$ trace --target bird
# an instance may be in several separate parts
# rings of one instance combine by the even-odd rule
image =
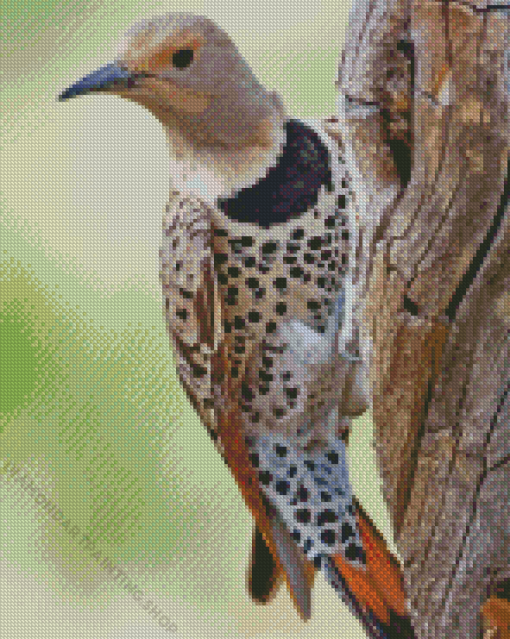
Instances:
[[[143,106],[160,121],[167,136],[171,159],[171,190],[163,217],[160,271],[164,308],[177,374],[189,399],[237,483],[255,521],[247,588],[255,603],[268,603],[285,580],[296,610],[304,621],[311,617],[311,593],[316,572],[320,571],[373,637],[413,636],[406,606],[401,566],[351,490],[346,452],[350,422],[369,406],[360,359],[342,351],[339,338],[346,312],[345,281],[348,268],[349,234],[347,215],[351,191],[341,154],[341,143],[333,139],[334,120],[329,120],[330,139],[300,120],[290,117],[279,94],[263,87],[227,32],[207,17],[185,13],[170,13],[137,22],[122,39],[115,59],[70,86],[58,96],[61,101],[96,91],[117,95]]]

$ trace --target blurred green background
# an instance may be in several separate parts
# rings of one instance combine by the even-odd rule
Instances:
[[[245,575],[251,543],[251,521],[233,480],[187,402],[175,378],[163,318],[158,276],[158,252],[162,214],[168,191],[168,157],[161,126],[145,109],[111,96],[92,95],[63,104],[55,101],[58,92],[87,72],[110,60],[119,36],[137,19],[168,11],[188,11],[209,16],[229,32],[263,83],[280,92],[292,117],[320,117],[334,113],[336,70],[350,4],[341,1],[307,3],[284,0],[152,3],[115,0],[21,2],[3,0],[1,21],[0,162],[0,449],[1,531],[0,635],[11,638],[144,637],[364,637],[361,628],[319,576],[315,587],[313,619],[305,624],[298,619],[284,587],[269,607],[254,606],[245,593]],[[349,453],[355,490],[386,536],[391,534],[375,471],[370,419],[364,417],[356,424]],[[173,623],[171,634],[100,568],[90,551],[45,512],[31,490],[13,478],[13,467],[62,512],[65,519],[91,539],[95,552],[122,569]]]

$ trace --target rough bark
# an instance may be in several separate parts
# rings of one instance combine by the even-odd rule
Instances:
[[[351,330],[359,330],[362,356],[367,365],[376,431],[376,445],[385,496],[392,516],[398,548],[403,558],[409,609],[419,638],[478,638],[481,632],[480,607],[503,579],[510,577],[510,421],[509,417],[510,339],[510,221],[508,213],[510,122],[510,8],[497,1],[354,0],[338,81],[340,130],[356,201],[352,279],[353,321],[346,323],[345,346],[355,342]]]

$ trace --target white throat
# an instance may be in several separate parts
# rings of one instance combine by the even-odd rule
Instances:
[[[193,195],[212,205],[220,198],[231,198],[236,191],[251,186],[265,176],[269,168],[277,163],[286,140],[286,136],[283,124],[284,118],[274,117],[269,134],[271,143],[264,146],[253,144],[240,147],[220,147],[191,145],[173,132],[168,132],[171,149],[171,185],[173,189]]]

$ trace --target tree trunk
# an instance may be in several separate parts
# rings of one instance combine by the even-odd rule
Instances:
[[[480,638],[482,631],[480,608],[510,574],[510,421],[509,417],[510,325],[510,237],[509,192],[510,10],[496,0],[464,1],[407,0],[354,0],[338,82],[340,131],[355,198],[355,219],[351,220],[355,262],[350,287],[353,315],[342,338],[346,349],[360,340],[361,355],[367,366],[375,425],[378,462],[400,552],[403,558],[409,608],[418,638]]]

